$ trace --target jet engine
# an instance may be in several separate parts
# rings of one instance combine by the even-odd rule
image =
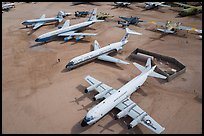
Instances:
[[[66,42],[70,40],[71,39],[73,38],[70,36],[69,37],[65,37],[64,40]]]
[[[116,119],[119,119],[127,115],[134,106],[137,106],[133,103],[131,104],[127,107],[121,111],[116,115]]]
[[[128,129],[135,127],[137,124],[141,122],[141,121],[144,117],[145,116],[148,114],[145,112],[144,112],[136,118],[128,125]]]
[[[86,36],[80,36],[76,38],[76,42],[77,41],[84,38]]]

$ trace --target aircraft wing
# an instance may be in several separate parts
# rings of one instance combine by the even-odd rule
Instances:
[[[178,26],[178,29],[182,30],[193,31],[199,32],[199,30],[195,28],[191,27],[182,26]]]
[[[157,28],[156,30],[166,33],[175,33],[175,32],[167,29],[163,29]]]
[[[188,8],[194,8],[196,6],[193,6],[181,3],[175,2],[172,3],[179,5],[180,6],[182,6]]]
[[[165,5],[161,2],[157,2],[157,4],[155,1],[156,5],[157,5],[165,7],[171,7],[169,5]]]
[[[166,23],[160,22],[151,21],[150,23],[161,26],[165,26]]]
[[[138,122],[135,124],[140,123],[142,124],[154,132],[158,134],[159,134],[166,129],[159,124],[143,110],[135,103],[129,98],[126,99],[117,105],[116,108],[117,108],[122,111],[131,106],[131,109],[127,111],[128,113],[126,114],[132,118],[132,119],[134,119],[132,120]],[[137,125],[133,125],[133,127],[135,126]]]
[[[125,17],[120,16],[118,17],[128,22],[130,21],[130,19]]]
[[[129,64],[129,63],[119,59],[109,56],[105,54],[98,56],[99,61],[100,60],[112,62],[117,63],[125,64]]]
[[[85,77],[85,79],[91,86],[95,86],[95,88],[94,88],[97,92],[101,93],[105,91],[106,92],[108,92],[104,94],[103,97],[106,98],[115,92],[116,90],[109,86],[94,78],[89,75]]]
[[[36,23],[33,28],[34,30],[38,28],[44,24],[46,22],[38,22],[40,23]]]

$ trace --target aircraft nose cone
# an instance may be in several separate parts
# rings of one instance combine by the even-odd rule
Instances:
[[[35,41],[35,42],[39,42],[40,39],[38,37]]]
[[[86,121],[83,119],[82,123],[81,121],[81,126],[84,127],[88,125]]]

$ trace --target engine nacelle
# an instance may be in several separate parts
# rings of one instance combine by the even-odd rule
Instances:
[[[103,83],[99,83],[99,84],[92,85],[85,89],[85,93],[87,93],[94,90],[95,88],[96,87],[100,85],[101,84]]]
[[[122,49],[124,48],[120,47],[115,49],[118,51]]]
[[[117,118],[115,119],[119,119],[127,115],[129,112],[135,105],[133,102],[132,104],[127,107],[121,111],[116,115]]]
[[[85,93],[87,93],[94,90],[95,88],[95,86],[93,85],[91,86],[89,86],[89,87],[85,89]]]
[[[80,36],[76,38],[76,42],[77,41],[84,38],[86,36]]]
[[[112,90],[111,88],[110,90],[106,90],[94,96],[93,99],[94,101],[99,99],[103,98],[105,94],[111,90]]]
[[[73,38],[70,36],[69,37],[65,37],[64,40],[65,41],[67,42],[68,41]]]
[[[145,112],[143,113],[136,118],[128,125],[128,129],[135,127],[138,123],[140,123],[144,116],[146,116],[148,114]]]

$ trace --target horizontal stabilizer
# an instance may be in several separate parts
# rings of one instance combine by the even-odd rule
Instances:
[[[163,79],[166,79],[167,77],[153,71],[153,72],[149,74],[149,76]]]
[[[126,28],[126,33],[131,34],[143,35],[141,34],[143,33],[139,33],[135,31],[130,30],[127,26]]]
[[[107,61],[117,63],[125,64],[129,64],[129,63],[116,58],[109,56],[105,54],[98,57],[98,59],[105,61]]]

